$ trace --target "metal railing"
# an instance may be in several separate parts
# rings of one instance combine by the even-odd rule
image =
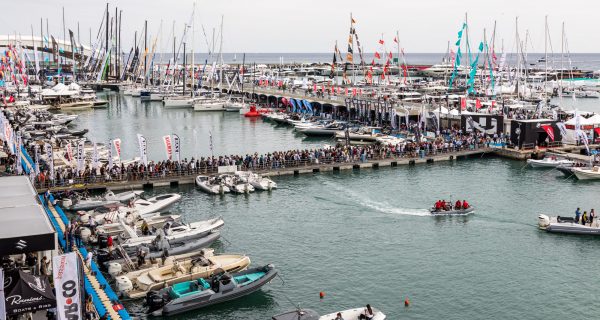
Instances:
[[[411,150],[397,151],[393,148],[373,150],[367,153],[342,154],[341,150],[335,150],[335,156],[302,157],[298,159],[279,159],[275,158],[268,160],[241,161],[236,164],[238,171],[251,171],[261,174],[274,171],[315,167],[326,165],[353,165],[371,161],[396,160],[409,160],[449,154],[457,154],[467,151],[472,151],[490,148],[487,143],[456,146],[449,146],[448,148],[438,147],[423,149],[416,148]],[[46,189],[72,187],[84,187],[88,185],[96,185],[116,183],[151,183],[157,181],[173,181],[185,178],[194,178],[199,175],[214,175],[219,173],[219,165],[205,165],[201,163],[198,167],[190,165],[178,169],[157,171],[153,170],[137,172],[130,171],[123,173],[97,175],[93,174],[79,177],[67,177],[53,180],[36,178],[35,185],[37,189]]]

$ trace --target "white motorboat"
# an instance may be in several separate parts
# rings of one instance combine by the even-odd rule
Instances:
[[[249,182],[245,181],[234,175],[222,175],[218,178],[222,179],[225,184],[229,188],[232,193],[243,194],[251,193],[255,191],[255,189]]]
[[[332,313],[321,316],[315,311],[310,309],[299,309],[283,313],[272,317],[272,320],[333,320],[338,319],[337,315],[339,312],[344,320],[355,320],[366,319],[364,316],[366,309],[364,308],[356,308]],[[386,315],[382,312],[376,308],[372,308],[373,314],[372,320],[386,320]]]
[[[190,97],[176,96],[172,97],[170,97],[166,98],[166,96],[163,100],[163,106],[166,108],[192,108],[194,104],[195,99]]]
[[[343,131],[345,127],[342,123],[335,122],[325,125],[313,125],[305,127],[296,127],[296,130],[308,136],[334,136],[338,133]]]
[[[138,199],[133,202],[133,205],[140,215],[161,211],[163,211],[181,199],[181,195],[174,193],[165,194],[145,199]]]
[[[94,219],[97,225],[110,224],[115,223],[122,219],[129,222],[136,221],[140,219],[146,219],[154,217],[159,215],[159,212],[154,212],[141,214],[137,209],[123,206],[120,207],[108,206],[107,205],[106,210],[97,211],[79,212],[79,218],[83,223],[87,223],[90,219]]]
[[[527,164],[531,166],[533,168],[555,168],[559,166],[565,167],[569,167],[574,165],[575,162],[570,160],[564,159],[558,159],[555,157],[546,157],[540,160],[532,159],[527,159]]]
[[[241,101],[237,101],[233,100],[229,99],[231,100],[227,100],[224,105],[225,109],[225,111],[230,112],[238,112],[243,109],[248,108],[248,105],[245,103]]]
[[[213,231],[220,229],[224,225],[224,221],[220,218],[216,218],[203,221],[195,222],[188,224],[173,222],[166,223],[163,227],[157,230],[158,233],[163,232],[164,238],[170,241],[182,241],[202,237]],[[155,239],[158,234],[144,235],[138,234],[138,231],[128,226],[123,221],[119,221],[122,225],[124,232],[120,241],[121,246],[126,247],[134,247],[143,244],[149,244]]]
[[[161,228],[167,223],[172,223],[179,222],[182,216],[178,215],[162,215],[157,214],[143,218],[136,216],[131,215],[127,216],[125,222],[130,225],[134,225],[138,229],[140,229],[144,221],[151,228]],[[105,223],[96,227],[96,232],[114,236],[119,235],[125,231],[121,223],[119,222],[112,222],[110,223]]]
[[[236,272],[246,269],[250,263],[249,257],[244,255],[223,254],[221,255],[210,255],[193,259],[186,259],[173,264],[151,269],[144,272],[128,274],[116,277],[115,281],[118,292],[131,299],[141,298],[145,296],[148,291],[163,288],[167,286],[187,281],[203,278],[207,278],[216,273],[221,271],[230,272]]]
[[[171,266],[177,263],[187,260],[191,260],[199,258],[203,256],[209,256],[214,254],[214,249],[209,248],[205,248],[198,252],[197,251],[169,256],[164,259],[157,259],[157,261],[150,261],[150,259],[146,260],[142,265],[132,265],[127,263],[113,262],[106,262],[105,264],[109,275],[114,278],[121,275],[124,275],[128,278],[133,279],[145,272],[165,266]]]
[[[274,181],[267,177],[264,177],[250,171],[236,171],[235,173],[241,181],[250,183],[256,190],[267,191],[274,189],[277,189],[277,185]]]
[[[577,234],[594,235],[600,235],[600,221],[596,220],[591,223],[582,224],[577,221],[572,217],[563,217],[559,216],[555,217],[550,217],[544,214],[539,214],[538,219],[538,225],[540,229],[555,233]]]
[[[110,190],[109,189],[104,196],[105,201],[106,200],[118,201],[124,203],[125,203],[132,199],[141,195],[145,191],[141,190],[125,191],[126,192],[116,193],[116,194]]]
[[[229,193],[230,191],[229,187],[225,185],[226,184],[217,177],[210,177],[202,175],[197,176],[195,181],[197,186],[203,191],[210,194],[218,194]]]
[[[206,112],[209,111],[224,111],[225,109],[225,101],[217,99],[201,99],[194,101],[193,105],[194,111]]]
[[[580,180],[593,180],[600,179],[600,174],[599,167],[594,166],[596,167],[588,168],[573,168],[573,174]]]

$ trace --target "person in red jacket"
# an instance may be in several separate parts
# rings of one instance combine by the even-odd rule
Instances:
[[[442,205],[441,200],[438,200],[435,204],[435,211],[441,211],[442,207]]]
[[[455,204],[455,208],[453,209],[458,210],[462,209],[461,201],[459,200],[457,200]]]
[[[469,205],[467,201],[465,200],[463,200],[462,207],[464,209],[468,209],[469,207]]]

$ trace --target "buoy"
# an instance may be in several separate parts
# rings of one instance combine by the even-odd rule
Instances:
[[[404,302],[404,306],[407,307],[409,307],[410,303],[409,299],[407,298],[405,298]]]
[[[321,291],[319,294],[321,300],[322,299],[325,297],[325,292]]]

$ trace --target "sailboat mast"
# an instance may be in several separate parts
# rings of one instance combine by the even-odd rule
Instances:
[[[545,47],[545,61],[544,90],[544,103],[547,103],[548,98],[547,96],[547,92],[548,72],[548,35],[549,37],[548,30],[548,17],[546,14],[545,19],[545,39],[544,43]]]
[[[147,85],[147,54],[148,50],[147,43],[147,20],[145,20],[144,31],[144,87],[148,86]]]

